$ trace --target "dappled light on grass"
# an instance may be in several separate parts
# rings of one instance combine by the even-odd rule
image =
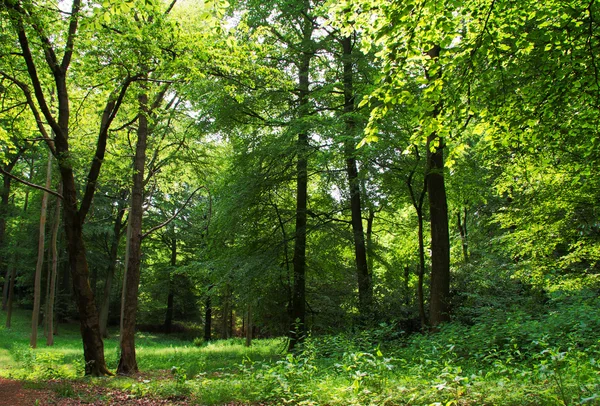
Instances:
[[[283,339],[255,340],[252,347],[245,347],[242,340],[234,339],[212,342],[198,346],[193,343],[160,335],[138,336],[138,355],[141,373],[133,377],[95,378],[80,379],[83,373],[80,344],[77,334],[61,335],[54,348],[28,349],[26,335],[13,330],[0,337],[0,358],[8,362],[2,364],[0,375],[25,380],[43,386],[58,379],[64,383],[47,385],[69,397],[105,396],[112,391],[130,399],[157,399],[203,405],[243,404],[370,405],[394,404],[517,405],[596,404],[600,398],[600,368],[596,360],[600,358],[600,341],[595,333],[600,330],[599,299],[583,293],[555,298],[548,313],[534,316],[521,310],[506,312],[489,312],[471,326],[452,323],[442,326],[439,333],[407,336],[388,324],[359,332],[309,338],[297,353],[282,355]],[[113,366],[118,359],[116,340],[107,340],[107,360]],[[90,386],[97,389],[81,389]]]

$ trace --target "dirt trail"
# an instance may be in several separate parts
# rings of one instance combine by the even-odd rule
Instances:
[[[23,384],[19,382],[0,378],[0,406],[27,406],[36,405],[36,400],[40,406],[48,403],[50,393],[46,390],[28,389],[23,388]]]

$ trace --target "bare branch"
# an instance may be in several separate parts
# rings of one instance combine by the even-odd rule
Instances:
[[[155,231],[159,230],[167,225],[177,217],[181,211],[185,208],[192,198],[199,190],[204,189],[208,191],[208,187],[202,186],[192,192],[191,194],[181,207],[168,219],[164,222],[158,225],[153,227],[141,236],[142,239],[146,238],[149,235]],[[212,211],[212,199],[209,192],[209,212]]]
[[[38,185],[32,183],[22,179],[14,175],[0,167],[0,171],[3,175],[7,176],[16,181],[30,187],[41,190],[48,193],[53,195],[61,199],[64,199],[62,195],[52,190],[46,188],[42,186]]]

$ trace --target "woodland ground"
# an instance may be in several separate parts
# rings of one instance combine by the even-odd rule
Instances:
[[[137,352],[141,373],[136,377],[83,378],[83,358],[77,325],[60,325],[54,347],[46,347],[42,336],[37,349],[29,349],[29,312],[16,312],[12,330],[0,328],[0,405],[51,404],[68,405],[91,404],[260,405],[486,405],[600,405],[600,338],[600,298],[593,292],[574,296],[563,296],[544,305],[544,312],[502,311],[489,310],[472,325],[450,323],[434,334],[406,336],[396,326],[383,324],[373,329],[308,339],[302,351],[295,354],[284,354],[285,342],[281,339],[254,340],[251,348],[245,348],[241,338],[204,343],[156,334],[137,334]],[[114,336],[104,342],[108,365],[114,369],[118,360],[118,340]]]

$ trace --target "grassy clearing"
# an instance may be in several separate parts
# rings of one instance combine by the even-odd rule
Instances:
[[[69,384],[70,380],[127,392],[134,397],[152,396],[173,399],[185,398],[193,404],[217,405],[235,402],[246,404],[349,405],[600,405],[600,339],[600,300],[594,296],[577,301],[569,300],[536,317],[522,311],[500,312],[489,311],[473,325],[447,324],[437,334],[405,336],[392,326],[383,325],[371,330],[309,339],[300,353],[281,354],[284,344],[282,339],[256,340],[251,348],[244,347],[242,340],[234,339],[196,346],[191,342],[158,335],[140,334],[137,339],[138,360],[142,375],[135,378],[120,377],[97,379],[82,378],[83,362],[77,328],[62,326],[54,348],[46,348],[43,343],[35,351],[28,348],[28,325],[26,315],[18,312],[14,330],[0,330],[0,375],[35,382],[62,378],[62,384],[53,387],[67,398],[80,396]],[[106,355],[110,367],[116,367],[118,357],[116,337],[106,341]]]

